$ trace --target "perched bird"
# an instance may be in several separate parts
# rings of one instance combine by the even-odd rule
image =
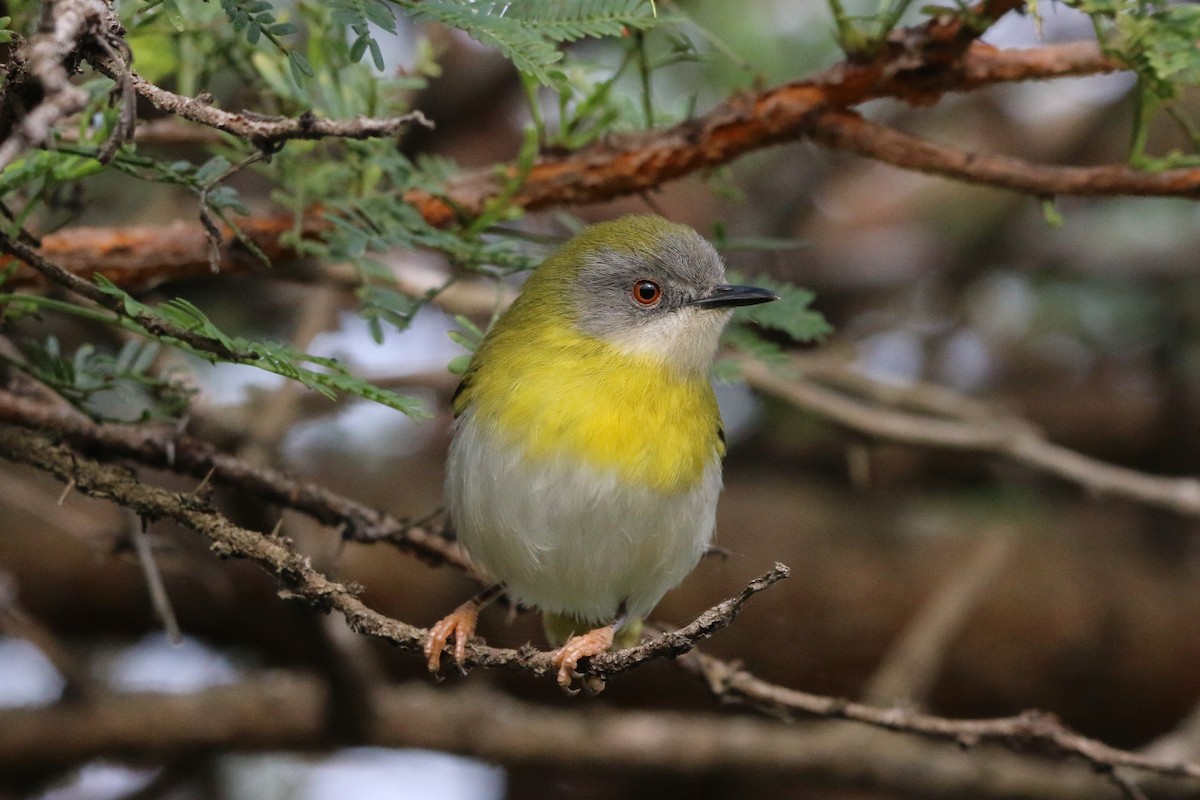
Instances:
[[[631,216],[590,226],[545,260],[530,276],[517,299],[484,337],[454,397],[455,422],[445,484],[449,513],[462,545],[498,585],[464,604],[432,628],[424,646],[429,668],[437,672],[444,647],[455,638],[454,657],[461,665],[481,608],[500,594],[543,613],[546,635],[554,646],[559,683],[568,689],[580,660],[638,640],[643,617],[696,566],[712,538],[725,444],[721,418],[708,374],[731,308],[778,299],[763,288],[726,285],[722,261],[711,245],[692,229],[655,216]]]

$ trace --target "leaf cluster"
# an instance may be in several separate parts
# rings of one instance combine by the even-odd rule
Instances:
[[[564,80],[565,76],[556,66],[563,58],[557,45],[589,37],[614,37],[651,29],[657,22],[657,11],[653,3],[646,0],[559,0],[550,4],[539,0],[423,0],[419,2],[406,0],[400,4],[417,20],[436,22],[462,30],[482,43],[495,47],[522,73],[548,85]]]
[[[59,135],[51,148],[27,153],[0,173],[4,236],[32,241],[49,227],[52,214],[69,217],[72,208],[60,198],[113,191],[114,182],[130,181],[182,189],[195,197],[217,261],[219,238],[228,230],[265,261],[237,224],[250,209],[228,181],[242,169],[252,169],[273,186],[272,199],[295,213],[296,227],[289,240],[303,255],[350,265],[358,271],[358,307],[376,339],[407,327],[419,309],[458,278],[417,297],[402,291],[392,272],[396,251],[434,250],[444,255],[458,275],[475,274],[497,278],[534,267],[542,254],[503,228],[522,214],[512,200],[544,147],[577,148],[613,130],[666,120],[651,91],[651,75],[666,66],[698,59],[701,52],[679,22],[683,16],[662,17],[652,0],[508,0],[300,0],[286,5],[268,0],[229,0],[198,4],[167,0],[124,0],[118,4],[139,73],[191,97],[218,86],[239,86],[238,94],[214,98],[219,105],[234,102],[270,114],[314,113],[326,117],[387,116],[407,111],[406,99],[438,73],[433,47],[419,43],[416,63],[399,75],[382,74],[388,66],[378,36],[400,34],[402,22],[434,22],[459,29],[509,57],[525,82],[535,123],[500,191],[473,221],[447,229],[431,227],[413,207],[397,199],[412,189],[438,195],[456,168],[443,158],[407,159],[391,141],[294,141],[268,154],[230,136],[203,157],[180,158],[174,151],[130,144],[108,153],[105,146],[120,118],[111,80],[88,80],[89,103],[71,136]],[[409,414],[422,413],[416,402],[356,378],[335,360],[315,357],[282,344],[222,332],[202,310],[182,298],[151,305],[99,278],[99,290],[116,301],[117,314],[40,296],[0,292],[0,315],[9,322],[34,314],[69,314],[139,335],[137,347],[110,356],[89,347],[64,355],[55,341],[25,343],[21,367],[83,408],[112,385],[135,385],[150,395],[171,398],[172,382],[154,377],[154,346],[167,346],[203,359],[250,365],[286,377],[329,396],[344,392],[380,402]],[[808,300],[781,287],[778,311],[740,315],[739,331],[767,330],[774,336],[807,339],[821,329],[806,314]],[[584,39],[608,39],[610,44],[581,53],[563,46]],[[557,105],[554,130],[541,112],[545,96]],[[325,224],[315,240],[308,222],[317,207]],[[751,336],[740,343],[746,349],[779,347]],[[165,399],[151,405],[168,416],[181,411]],[[460,323],[465,344],[482,334]],[[642,91],[626,91],[636,81]]]
[[[100,352],[91,344],[84,343],[71,354],[63,353],[57,338],[51,336],[43,341],[30,338],[18,339],[18,345],[23,358],[19,360],[4,358],[5,362],[29,375],[55,391],[73,405],[97,421],[129,421],[155,419],[171,420],[183,417],[195,391],[183,382],[154,375],[152,368],[161,348],[156,342],[129,339],[115,354]],[[103,402],[107,395],[118,395],[123,414],[111,417],[105,410],[110,404]],[[141,412],[133,419],[127,409],[140,406]]]
[[[1200,131],[1182,101],[1182,90],[1200,86],[1200,7],[1193,3],[1175,3],[1168,0],[1068,0],[1068,4],[1090,16],[1098,38],[1109,54],[1123,61],[1137,74],[1139,100],[1134,126],[1130,160],[1136,165],[1150,170],[1200,164]],[[1187,136],[1193,151],[1188,153],[1174,152],[1162,157],[1151,156],[1146,151],[1150,124],[1159,110],[1166,113]]]

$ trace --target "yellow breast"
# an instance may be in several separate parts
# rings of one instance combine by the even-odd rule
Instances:
[[[606,342],[555,326],[545,326],[539,331],[507,331],[489,338],[477,354],[455,407],[459,413],[469,407],[476,423],[490,425],[532,459],[571,456],[604,470],[613,469],[621,478],[667,493],[689,490],[701,480],[706,466],[723,453],[719,411],[706,374],[681,374],[649,356],[629,356]]]

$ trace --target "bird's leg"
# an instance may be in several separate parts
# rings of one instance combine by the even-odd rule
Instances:
[[[580,635],[572,635],[561,648],[555,651],[552,660],[559,669],[557,679],[563,689],[570,691],[573,678],[577,676],[576,667],[580,659],[603,654],[612,648],[615,639],[619,634],[622,646],[631,646],[640,638],[641,628],[641,619],[628,617],[625,600],[618,607],[616,620],[610,625],[592,630]],[[598,685],[593,691],[598,692],[603,689],[603,679],[596,676]]]
[[[503,584],[496,584],[461,605],[430,628],[425,640],[423,650],[427,660],[427,665],[430,672],[437,672],[440,667],[441,655],[451,637],[455,639],[454,652],[454,661],[461,670],[466,654],[466,645],[474,634],[479,612],[503,593]]]
[[[602,654],[613,645],[616,623],[604,627],[595,629],[581,635],[572,636],[566,643],[553,654],[552,661],[558,668],[557,681],[563,689],[569,690],[576,673],[576,666],[581,659]]]

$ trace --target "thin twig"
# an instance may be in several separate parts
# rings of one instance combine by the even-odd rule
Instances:
[[[161,111],[232,135],[268,150],[288,140],[312,140],[326,138],[362,139],[394,137],[414,123],[432,129],[435,125],[418,110],[394,117],[380,118],[362,117],[340,120],[321,118],[308,111],[295,118],[262,115],[250,112],[235,113],[216,108],[204,99],[186,97],[161,88],[131,71],[123,61],[108,54],[95,54],[88,59],[98,71],[115,80],[126,72],[133,91]]]
[[[1100,773],[1107,773],[1121,766],[1160,774],[1200,779],[1200,763],[1171,759],[1160,759],[1115,748],[1072,731],[1051,715],[1038,711],[1028,711],[1016,716],[990,719],[948,719],[900,708],[882,708],[838,698],[811,694],[771,684],[732,664],[696,651],[679,656],[678,665],[702,678],[716,698],[752,707],[775,716],[806,716],[854,721],[893,731],[901,731],[953,742],[962,747],[973,747],[986,742],[996,743],[1018,750],[1032,749],[1052,755],[1080,757]]]
[[[152,548],[147,529],[148,525],[146,517],[139,519],[133,519],[129,536],[144,576],[154,612],[163,626],[166,637],[172,644],[179,644],[184,640]]]

